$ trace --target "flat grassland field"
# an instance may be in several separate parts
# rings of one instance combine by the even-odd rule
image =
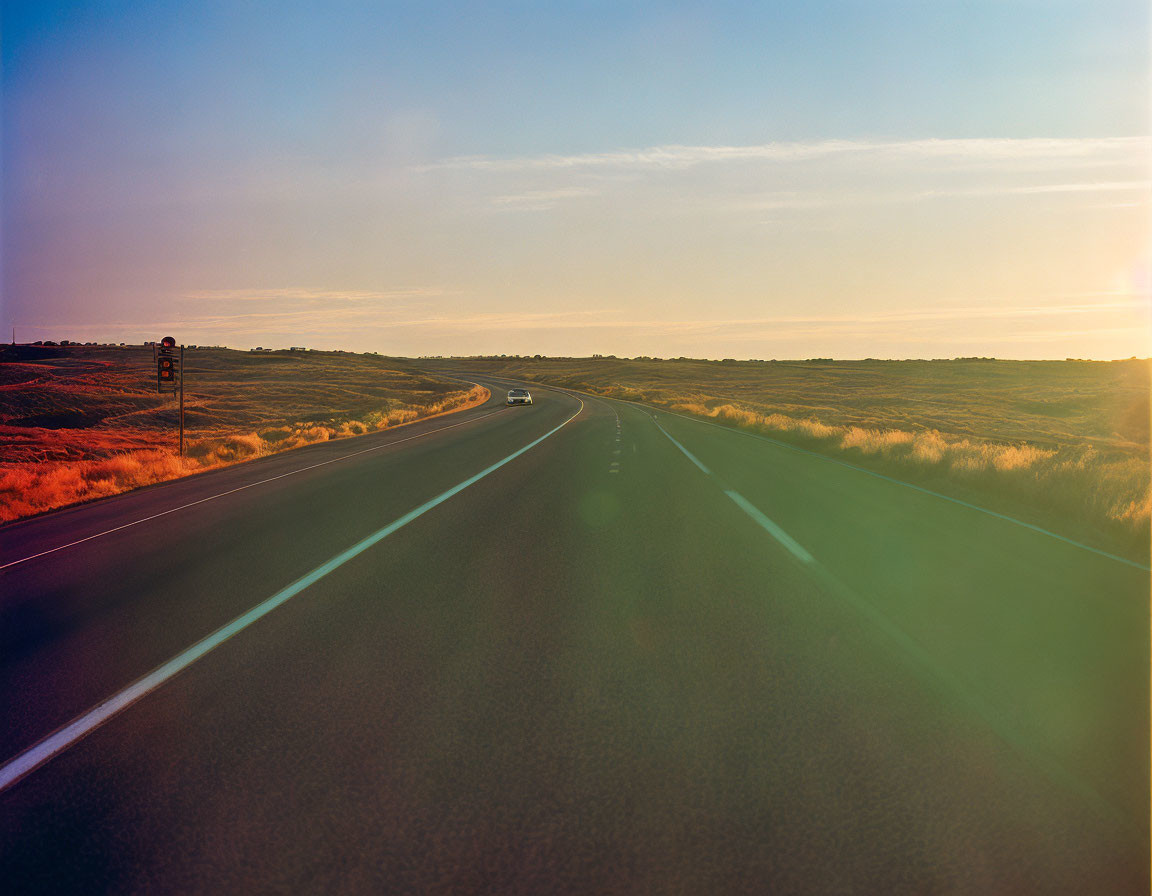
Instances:
[[[178,407],[174,396],[158,394],[151,346],[0,346],[0,522],[315,442],[375,431],[483,402],[488,392],[418,372],[406,361],[376,356],[329,352],[245,352],[222,349],[196,349],[185,351],[185,457],[177,456]]]
[[[1073,537],[1147,561],[1152,500],[1149,471],[1149,396],[1152,361],[1005,361],[989,359],[918,361],[718,361],[597,358],[593,359],[493,358],[455,361],[461,370],[485,371],[640,402],[757,433],[1015,515]]]

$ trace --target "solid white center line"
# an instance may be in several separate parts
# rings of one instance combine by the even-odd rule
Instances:
[[[557,432],[578,416],[583,409],[582,399],[578,411],[558,426],[513,453],[423,504],[334,557],[127,687],[0,766],[0,792],[71,746],[112,717],[162,685],[178,673],[297,594],[406,525],[525,453]]]

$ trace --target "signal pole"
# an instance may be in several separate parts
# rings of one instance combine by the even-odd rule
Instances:
[[[184,364],[184,346],[180,345],[179,384],[179,456],[183,457],[184,449],[184,382],[183,378]]]
[[[179,346],[179,354],[174,337],[164,337],[159,344],[154,344],[154,356],[157,367],[157,389],[159,393],[178,393],[179,415],[179,434],[178,438],[179,454],[183,457],[184,445],[184,399],[183,376],[184,345]]]

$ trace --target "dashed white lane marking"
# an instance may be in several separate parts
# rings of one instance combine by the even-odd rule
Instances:
[[[200,641],[47,737],[0,766],[0,792],[71,746],[118,713],[159,687],[178,673],[294,596],[406,525],[525,453],[557,432],[578,416],[583,410],[583,400],[575,414],[553,429],[499,461],[428,501],[344,551]]]
[[[478,421],[499,412],[502,408],[469,419],[402,439],[391,441],[314,464],[231,489],[93,534],[59,546],[0,565],[0,571],[86,542],[113,533],[195,506],[248,489],[364,454],[407,442]]]
[[[736,491],[722,487],[725,494],[753,520],[803,562],[810,564],[814,562],[813,556],[778,525]],[[653,420],[657,427],[674,445],[706,475],[713,477],[712,472],[684,446],[662,428],[653,414]]]
[[[1037,763],[1049,777],[1078,794],[1099,812],[1130,827],[1132,821],[1089,783],[1054,757],[1036,753],[1003,714],[939,662],[934,656],[887,616],[817,563],[812,555],[785,531],[737,492],[720,485],[726,495],[752,519],[812,570],[813,575],[836,595],[853,607],[902,649],[926,672],[942,682],[988,724],[1003,740],[1030,760]],[[662,428],[653,413],[653,422],[680,450],[709,476],[718,480],[689,452]]]
[[[622,439],[621,422],[618,413],[615,408],[610,405],[616,418],[616,423],[615,446],[613,450],[613,456],[616,457],[621,454],[621,443]],[[608,471],[611,474],[620,474],[619,460],[613,460]]]
[[[833,457],[757,433],[727,427],[709,420],[705,420],[665,410],[664,413],[695,423],[712,427],[741,436],[765,442],[790,451],[806,455],[900,486],[970,509],[1055,539],[1069,545],[1144,571],[1152,571],[1149,565],[1097,548],[1039,526],[970,502]],[[618,402],[623,399],[611,399]],[[646,406],[637,404],[646,410]]]

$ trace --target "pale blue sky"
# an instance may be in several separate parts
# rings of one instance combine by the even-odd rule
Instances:
[[[189,342],[305,344],[402,353],[524,352],[736,356],[1147,355],[1149,13],[1145,2],[923,1],[902,3],[474,4],[4,3],[3,29],[4,266],[2,322],[31,338],[153,339],[162,325]]]

